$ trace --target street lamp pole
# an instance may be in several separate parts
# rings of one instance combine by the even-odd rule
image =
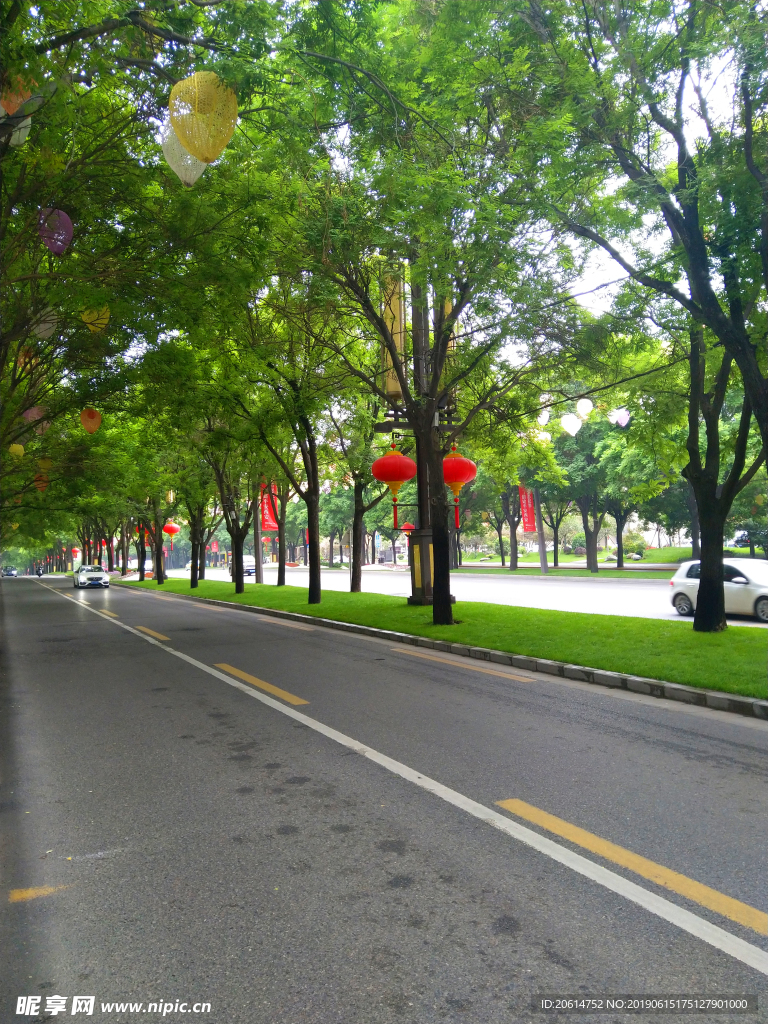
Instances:
[[[540,562],[542,574],[548,574],[548,565],[542,515],[541,510],[541,502],[539,488],[534,486],[534,503]]]

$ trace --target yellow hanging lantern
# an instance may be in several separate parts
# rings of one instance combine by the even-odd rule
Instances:
[[[233,90],[228,87],[212,72],[198,72],[173,86],[169,101],[169,113],[171,122],[178,138],[188,153],[204,163],[209,164],[216,160],[230,141],[237,123],[237,97]]]
[[[53,461],[49,458],[46,457],[38,460],[37,465],[41,471],[46,472],[50,470],[53,466]]]
[[[12,522],[11,527],[14,531],[18,529],[19,525],[19,523],[13,523]]]
[[[10,445],[8,450],[11,455],[16,458],[22,458],[24,454],[24,446],[20,444],[16,443]]]
[[[84,322],[93,333],[100,333],[107,325],[110,318],[110,311],[107,305],[98,310],[91,309],[83,311],[81,317]]]

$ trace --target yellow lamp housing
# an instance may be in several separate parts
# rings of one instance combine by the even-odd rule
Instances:
[[[206,164],[210,164],[218,158],[232,138],[237,120],[237,98],[235,92],[223,83],[214,72],[197,72],[173,86],[169,101],[169,115],[174,130],[183,147],[194,157]]]

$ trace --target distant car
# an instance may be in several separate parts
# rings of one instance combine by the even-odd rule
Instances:
[[[14,577],[18,576],[18,570],[13,566],[5,566],[2,571],[2,575],[9,577]]]
[[[110,583],[110,575],[98,565],[82,565],[74,574],[74,588],[89,587],[109,587]]]
[[[738,614],[756,616],[760,621],[768,623],[768,563],[763,559],[723,559],[725,610],[727,614]],[[670,582],[672,587],[671,602],[680,615],[690,615],[695,611],[700,575],[700,561],[688,561],[682,563]]]
[[[254,556],[244,555],[243,558],[243,572],[244,576],[251,575],[255,575],[256,571],[256,565]],[[229,567],[229,574],[232,575],[233,569],[233,562],[230,560]]]

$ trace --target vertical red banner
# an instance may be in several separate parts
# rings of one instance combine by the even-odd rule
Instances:
[[[536,532],[535,506],[533,492],[520,485],[519,488],[519,494],[522,517],[522,523],[524,532],[529,533]]]
[[[275,531],[279,530],[276,516],[277,510],[277,489],[276,484],[272,483],[268,488],[262,484],[261,489],[261,502],[262,530],[266,532]]]

